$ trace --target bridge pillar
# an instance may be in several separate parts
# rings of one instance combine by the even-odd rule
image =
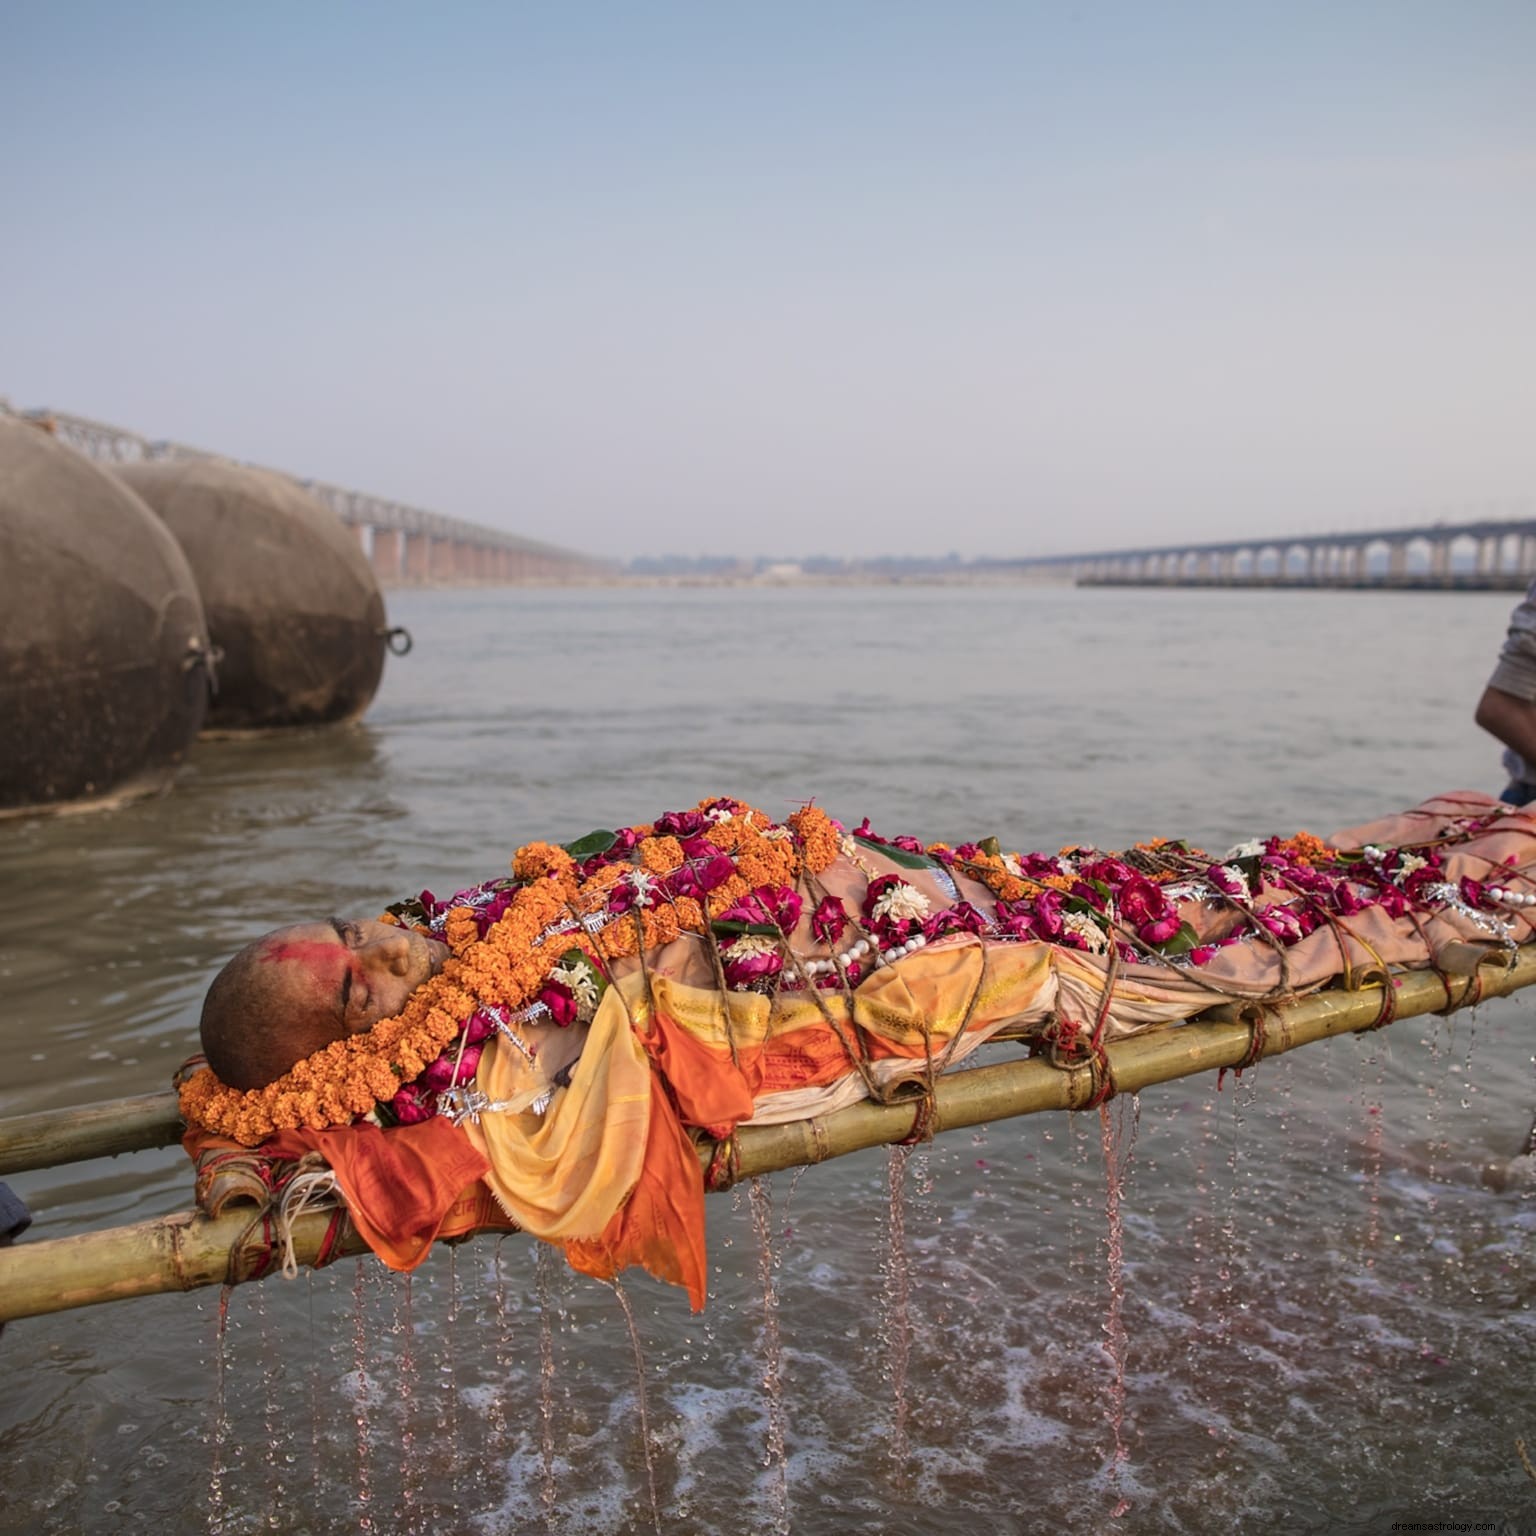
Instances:
[[[424,584],[430,579],[432,571],[431,537],[423,532],[407,532],[404,537],[404,580],[411,584]]]
[[[375,574],[381,585],[392,585],[398,582],[401,576],[402,535],[399,529],[377,528],[373,530],[371,561]]]
[[[1388,546],[1388,574],[1390,579],[1401,580],[1406,576],[1408,546],[1406,540],[1398,539],[1390,542]]]
[[[429,580],[434,583],[452,584],[456,576],[456,562],[457,542],[449,539],[433,540],[429,553]]]

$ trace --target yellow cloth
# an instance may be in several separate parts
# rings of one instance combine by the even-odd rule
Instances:
[[[550,1241],[597,1238],[638,1182],[646,1146],[651,1106],[651,1071],[646,1053],[631,1028],[623,1000],[616,987],[604,995],[567,1088],[557,1089],[545,1114],[491,1112],[464,1126],[491,1166],[486,1179],[501,1204],[523,1229]],[[517,1049],[499,1035],[486,1044],[475,1082],[494,1101],[514,1100],[527,1093],[531,1072]]]

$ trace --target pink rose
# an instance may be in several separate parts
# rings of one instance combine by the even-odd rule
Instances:
[[[428,1089],[442,1091],[469,1080],[473,1077],[482,1053],[482,1047],[478,1045],[466,1045],[461,1056],[455,1046],[445,1051],[429,1065],[418,1080],[419,1084]]]
[[[399,1124],[416,1124],[431,1119],[436,1113],[437,1095],[414,1084],[401,1086],[390,1102],[389,1108]]]
[[[1204,878],[1217,889],[1230,896],[1237,897],[1245,896],[1247,892],[1246,883],[1222,866],[1212,865],[1206,869]]]
[[[848,920],[846,911],[836,898],[828,896],[819,901],[811,920],[811,932],[820,943],[831,946],[838,942],[846,928]]]
[[[1155,946],[1167,942],[1177,934],[1181,925],[1181,920],[1176,910],[1169,910],[1162,915],[1140,924],[1137,929],[1138,937],[1145,943]]]
[[[1141,877],[1133,877],[1118,892],[1118,904],[1121,917],[1128,924],[1140,930],[1142,926],[1164,919],[1169,911],[1167,900],[1159,886]],[[1178,925],[1175,917],[1175,931]]]
[[[566,1027],[575,1022],[578,1016],[577,1004],[571,989],[562,983],[550,980],[545,982],[536,996],[549,1010],[552,1022],[560,1027]]]

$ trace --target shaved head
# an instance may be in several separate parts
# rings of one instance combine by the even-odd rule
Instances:
[[[265,1087],[305,1058],[344,1036],[369,1029],[380,1019],[398,1014],[412,990],[439,970],[449,954],[446,944],[381,922],[331,919],[277,929],[243,948],[215,978],[204,1002],[200,1029],[203,1051],[213,1071],[226,1086],[242,1090]]]
[[[205,999],[200,1022],[201,1047],[214,1073],[228,1086],[244,1090],[266,1086],[309,1055],[349,1032],[336,985],[327,990],[310,965],[294,965],[294,954],[281,943],[288,930],[280,930],[246,946],[229,961],[214,980]],[[334,950],[338,972],[345,963],[344,951]]]

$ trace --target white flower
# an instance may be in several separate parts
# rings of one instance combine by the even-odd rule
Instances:
[[[1007,873],[1017,878],[1022,878],[1024,874],[1022,864],[1017,854],[1013,853],[1003,853],[1000,858]]]
[[[716,823],[722,823],[731,820],[733,813],[728,809],[722,806],[716,806],[705,813],[706,819]]]
[[[764,935],[743,934],[721,950],[722,959],[733,962],[748,961],[777,953],[778,947],[777,939]]]
[[[840,850],[843,855],[851,860],[857,859],[859,852],[859,846],[853,837],[845,834],[840,841]]]
[[[1235,859],[1256,857],[1262,855],[1265,850],[1265,844],[1263,840],[1256,839],[1239,844],[1228,850],[1223,857],[1224,861],[1230,861]]]
[[[1062,913],[1061,920],[1063,928],[1084,940],[1090,952],[1101,953],[1105,951],[1107,946],[1104,932],[1092,918],[1081,912]]]
[[[595,1014],[599,998],[598,987],[589,967],[583,962],[571,962],[554,967],[550,973],[550,979],[567,987],[573,995],[581,1021],[589,1021]]]
[[[877,900],[872,910],[872,917],[875,922],[919,921],[928,914],[930,907],[928,899],[914,887],[904,882],[899,882],[886,889]]]
[[[634,868],[624,879],[634,893],[639,906],[650,906],[654,894],[660,884],[658,878],[649,871],[642,868]]]
[[[1414,854],[1402,854],[1399,860],[1397,875],[1399,879],[1406,878],[1410,876],[1418,870],[1426,867],[1427,859]]]
[[[792,834],[789,828],[781,824],[774,824],[763,831],[764,840],[777,841],[790,839]]]

